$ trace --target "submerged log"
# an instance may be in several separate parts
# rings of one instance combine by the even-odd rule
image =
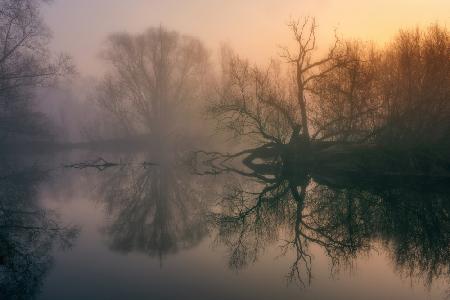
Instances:
[[[108,168],[118,166],[122,164],[118,163],[115,163],[109,162],[104,159],[100,157],[96,159],[95,160],[82,162],[73,164],[65,165],[63,166],[66,168],[84,169],[87,168],[94,168],[100,171],[102,171]]]

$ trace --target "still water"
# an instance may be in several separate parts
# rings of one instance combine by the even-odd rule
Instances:
[[[348,182],[317,176],[292,177],[245,171],[232,167],[217,170],[195,169],[182,158],[159,159],[156,165],[142,163],[156,161],[149,155],[85,153],[80,152],[36,157],[10,157],[1,161],[0,192],[0,299],[256,299],[445,299],[449,296],[450,232],[449,208],[450,204],[448,184],[431,182],[370,183]],[[99,156],[121,164],[102,170],[94,168],[64,168],[64,164],[88,160]]]

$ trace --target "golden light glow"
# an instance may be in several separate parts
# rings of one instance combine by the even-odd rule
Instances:
[[[399,29],[417,26],[427,26],[435,21],[447,26],[450,17],[450,2],[445,0],[378,0],[374,1],[350,0],[218,0],[131,0],[127,1],[117,0],[58,0],[44,12],[48,22],[54,33],[54,46],[73,55],[81,72],[96,75],[101,68],[97,55],[107,34],[111,32],[120,31],[139,32],[150,26],[157,26],[161,24],[169,28],[201,38],[213,52],[218,49],[221,43],[227,42],[240,53],[258,62],[262,62],[277,55],[279,45],[288,45],[290,40],[286,24],[289,19],[308,15],[315,16],[319,25],[319,40],[324,48],[332,35],[335,26],[343,37],[365,40],[373,40],[378,43],[383,43],[390,39]]]

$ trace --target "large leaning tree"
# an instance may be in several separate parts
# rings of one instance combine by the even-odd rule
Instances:
[[[259,144],[270,143],[285,144],[300,137],[305,145],[309,145],[311,138],[311,129],[309,112],[311,100],[314,96],[313,89],[315,83],[337,68],[348,63],[350,59],[336,34],[334,42],[325,54],[321,55],[317,52],[316,35],[317,26],[314,18],[305,18],[301,23],[296,21],[290,22],[289,27],[296,45],[294,49],[282,48],[281,61],[272,61],[266,69],[252,65],[229,50],[225,49],[222,59],[222,76],[219,84],[218,95],[209,107],[210,114],[217,119],[221,129],[231,130],[237,136],[249,136]]]
[[[98,88],[96,99],[101,108],[108,112],[118,126],[118,135],[131,135],[150,134],[154,136],[162,136],[172,132],[176,124],[186,126],[187,119],[187,112],[186,107],[194,104],[201,96],[204,91],[203,80],[207,71],[208,63],[208,54],[202,43],[197,39],[193,37],[182,35],[174,31],[169,31],[162,27],[156,27],[139,34],[116,33],[109,36],[103,56],[110,68]]]
[[[44,116],[33,109],[33,96],[36,87],[49,85],[57,78],[74,70],[68,57],[64,55],[53,56],[48,47],[51,35],[40,14],[40,10],[43,0],[0,0],[0,144],[13,140],[34,138],[48,135],[49,131]]]

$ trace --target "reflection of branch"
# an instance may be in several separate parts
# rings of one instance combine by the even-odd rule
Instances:
[[[226,164],[233,159],[248,154],[246,158],[243,159],[244,165],[250,168],[250,166],[244,162],[246,162],[247,158],[251,156],[259,150],[264,149],[269,145],[275,145],[270,143],[260,147],[251,149],[247,149],[236,153],[230,154],[226,154],[218,152],[209,152],[201,150],[197,151],[193,153],[194,156],[192,164],[192,170],[194,174],[199,175],[217,175],[227,173],[234,173],[242,176],[251,178],[255,178],[267,183],[271,183],[275,182],[273,178],[266,176],[260,172],[256,171],[252,169],[252,172],[247,172],[240,170],[235,167]],[[200,162],[211,169],[205,170],[202,171],[198,170],[197,165],[200,160],[198,156],[203,155],[206,157]]]
[[[230,264],[234,267],[244,267],[250,260],[255,261],[261,249],[256,249],[256,244],[261,248],[264,241],[270,241],[277,238],[278,233],[276,228],[284,222],[292,229],[292,237],[285,240],[286,243],[281,246],[283,256],[292,249],[295,254],[295,259],[291,266],[287,277],[290,282],[296,282],[303,287],[310,285],[312,274],[312,260],[308,244],[312,243],[320,246],[331,260],[332,269],[342,261],[346,261],[355,255],[356,251],[363,249],[364,245],[360,243],[355,244],[352,235],[347,236],[347,232],[342,232],[342,223],[335,224],[326,222],[317,224],[315,218],[325,218],[327,214],[308,205],[307,213],[303,214],[306,206],[306,193],[309,180],[299,186],[296,180],[277,175],[270,181],[258,181],[264,185],[259,192],[247,192],[240,185],[234,186],[233,192],[226,196],[220,205],[222,212],[213,215],[213,219],[219,226],[219,234],[221,239],[230,249]]]
[[[0,299],[32,299],[36,298],[43,281],[51,265],[53,249],[58,246],[63,250],[69,249],[72,245],[79,232],[79,228],[75,226],[62,224],[61,220],[55,212],[40,207],[36,197],[39,184],[49,175],[37,166],[16,170],[18,162],[8,162],[9,166],[0,169],[0,174],[10,174],[5,176],[1,176],[0,187]]]
[[[239,213],[237,216],[222,216],[220,221],[227,221],[225,222],[235,221],[239,221],[244,223],[246,218],[250,215],[255,212],[258,214],[258,210],[262,207],[262,205],[271,201],[276,201],[287,194],[289,190],[282,185],[286,182],[280,181],[274,184],[266,186],[260,194],[258,195],[256,204],[249,208],[247,208]],[[239,191],[243,194],[255,194],[242,191]],[[276,193],[281,186],[282,190],[280,192]],[[270,196],[267,195],[275,191],[275,193]]]
[[[238,181],[227,185],[225,194],[218,206],[218,212],[212,213],[212,220],[218,228],[217,240],[223,243],[229,251],[229,263],[231,267],[239,269],[256,260],[266,245],[282,240],[282,256],[292,251],[293,259],[287,277],[289,281],[298,283],[303,287],[310,285],[312,274],[312,259],[310,245],[318,245],[330,261],[331,275],[343,267],[351,267],[353,261],[360,253],[369,253],[380,240],[384,243],[393,257],[395,265],[400,271],[408,276],[423,277],[429,285],[435,279],[448,275],[448,216],[447,195],[430,193],[424,200],[424,189],[419,188],[419,195],[415,189],[387,186],[381,188],[377,185],[355,187],[354,181],[342,187],[318,185],[314,184],[308,189],[310,176],[298,178],[284,172],[274,172],[268,180],[256,166],[251,173],[244,173],[225,163],[236,157],[243,160],[244,166],[247,158],[262,158],[260,147],[231,154],[210,153],[201,151],[197,152],[206,155],[213,169],[210,174],[230,172],[244,176],[251,181]]]
[[[96,159],[95,160],[72,164],[68,165],[64,165],[65,168],[73,168],[80,169],[91,168],[95,168],[99,170],[100,171],[102,171],[110,167],[115,167],[121,165],[119,163],[115,163],[109,162],[104,159],[100,157]]]
[[[89,168],[94,168],[100,171],[103,171],[109,168],[113,167],[122,166],[126,164],[122,163],[109,162],[104,159],[100,157],[96,159],[95,160],[82,162],[73,164],[65,165],[63,166],[66,168],[84,169]],[[144,168],[157,165],[156,163],[150,162],[144,162],[140,164],[144,167]]]
[[[305,238],[305,242],[308,240],[304,234],[303,234],[301,226],[303,225],[302,214],[304,209],[305,201],[306,189],[306,185],[301,187],[301,191],[299,194],[297,187],[290,184],[289,185],[291,193],[294,198],[296,202],[296,206],[294,235],[294,239],[292,242],[288,242],[284,247],[286,252],[289,244],[293,245],[295,249],[296,254],[296,258],[294,262],[291,266],[291,271],[289,272],[288,279],[290,281],[296,280],[304,287],[306,286],[301,274],[299,264],[303,261],[308,282],[308,286],[310,284],[312,271],[311,263],[312,259],[310,254],[308,254],[307,249],[305,249],[304,244],[301,239],[301,237]]]

